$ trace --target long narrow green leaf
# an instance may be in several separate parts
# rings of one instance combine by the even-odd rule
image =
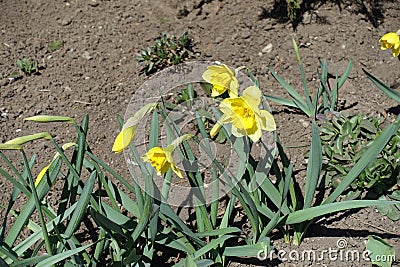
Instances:
[[[206,253],[212,249],[213,249],[219,245],[223,244],[225,241],[235,236],[233,235],[224,235],[212,240],[207,244],[194,253],[193,258],[196,259],[197,259],[202,256]]]
[[[287,207],[287,196],[290,189],[290,185],[292,181],[293,164],[291,163],[290,163],[287,169],[285,176],[284,182],[284,186],[281,196],[282,194],[281,203],[279,209],[272,218],[269,216],[267,217],[271,218],[270,222],[265,226],[260,235],[260,240],[264,238],[274,229],[275,229],[279,222],[280,216],[282,212],[283,207]]]
[[[176,234],[172,233],[169,228],[164,228],[162,233],[158,234],[156,242],[159,244],[178,250],[179,250],[187,254],[191,254],[195,253],[196,249],[192,246],[188,239],[180,232]]]
[[[90,152],[89,151],[85,151],[86,155],[88,156],[102,167],[120,182],[129,190],[132,192],[136,192],[135,191],[134,187],[130,184],[120,175],[113,169]]]
[[[93,171],[87,180],[81,194],[76,208],[73,213],[70,221],[64,233],[67,237],[71,237],[73,233],[81,223],[82,218],[85,212],[87,211],[88,205],[90,198],[94,185],[95,179],[97,176],[97,171]]]
[[[22,184],[26,187],[29,185],[23,177],[26,177],[26,170],[23,171],[23,173],[20,173],[17,169],[5,155],[0,150],[0,156],[4,161],[7,165],[13,172],[18,178],[19,182]],[[36,159],[36,155],[33,155],[30,160],[30,167],[31,169]],[[29,195],[31,193],[29,193],[25,195]],[[1,171],[3,169],[1,168],[0,168]]]
[[[378,88],[379,89],[385,93],[386,95],[395,100],[398,102],[400,102],[400,92],[396,91],[392,89],[381,81],[368,72],[364,69],[363,70],[364,72],[367,76]]]
[[[308,163],[307,167],[306,178],[305,192],[304,203],[304,208],[308,208],[311,207],[317,185],[319,179],[322,166],[322,149],[320,137],[318,128],[314,119],[312,122],[312,138],[310,154]]]
[[[313,207],[295,211],[281,218],[280,224],[288,225],[300,223],[328,214],[340,211],[358,208],[363,208],[373,206],[400,204],[400,201],[395,201],[373,200],[349,200],[351,201],[346,201],[330,203]]]
[[[263,255],[265,252],[267,256],[272,250],[272,247],[270,243],[265,241],[260,243],[248,245],[236,246],[230,247],[226,247],[223,253],[223,256],[240,257],[251,257],[260,256],[260,251],[262,251]]]
[[[350,59],[345,71],[340,78],[338,82],[337,89],[339,90],[343,85],[347,79],[352,69],[353,65],[353,61],[354,60]]]
[[[307,105],[310,111],[314,109],[314,106],[311,101],[310,93],[308,88],[304,70],[303,65],[301,60],[300,55],[298,48],[298,47],[294,38],[292,38],[293,44],[297,59],[298,59],[298,64],[299,70],[302,80],[303,87]]]
[[[0,254],[3,258],[3,255],[7,257],[13,262],[17,262],[19,261],[18,258],[18,254],[17,256],[13,250],[12,249],[8,248],[7,248],[4,246],[0,246]]]
[[[22,242],[15,246],[14,251],[18,254],[16,255],[20,256],[28,250],[33,245],[40,240],[43,236],[42,231],[38,231],[23,240]],[[70,218],[70,216],[75,209],[77,203],[71,205],[65,212],[47,223],[46,226],[48,231],[52,231],[54,229],[54,225],[57,224],[63,223],[67,218]]]
[[[18,267],[35,266],[40,262],[48,258],[50,256],[48,255],[41,255],[39,256],[32,257],[19,261],[13,262],[12,267]],[[0,266],[2,266],[1,263]]]
[[[305,101],[298,92],[285,81],[277,74],[274,71],[270,66],[269,69],[274,78],[279,82],[290,95],[294,100],[294,102],[298,107],[300,109],[308,116],[311,117],[312,115],[312,110],[310,110]]]
[[[31,193],[30,192],[27,188],[27,187],[22,184],[14,178],[8,173],[1,168],[0,169],[0,174],[4,177],[16,187],[14,188],[17,188],[27,196],[29,197]]]
[[[264,95],[264,97],[268,100],[279,104],[284,105],[289,107],[298,108],[298,107],[293,100],[289,100],[284,98],[281,98],[276,96]]]
[[[203,241],[194,234],[182,220],[183,219],[179,218],[173,210],[168,204],[163,202],[160,206],[160,211],[168,218],[169,218],[171,223],[180,231],[186,236],[195,241],[198,245],[203,246],[205,245],[205,242]]]
[[[122,206],[125,209],[129,212],[135,217],[140,217],[140,214],[139,209],[137,203],[136,203],[116,185],[110,180],[107,181],[109,189],[111,194]]]
[[[80,252],[85,250],[91,246],[95,244],[96,243],[92,243],[87,245],[86,245],[75,249],[66,251],[53,256],[51,256],[40,262],[35,266],[37,267],[45,267],[53,265],[66,259]]]
[[[197,233],[196,235],[201,238],[202,237],[219,236],[227,234],[236,233],[240,233],[241,231],[239,228],[235,227],[227,227],[225,228],[219,229],[215,229],[210,231],[200,232],[202,233]]]
[[[28,221],[32,214],[35,208],[35,203],[34,198],[31,193],[26,203],[23,207],[21,212],[9,231],[7,236],[4,241],[11,248],[20,232],[22,231],[23,227]],[[45,183],[41,183],[36,189],[38,194],[39,200],[43,199],[43,198],[47,193],[50,189],[51,184]],[[57,173],[52,173],[50,177],[51,182],[55,181]],[[29,168],[32,168],[32,158],[29,163]]]

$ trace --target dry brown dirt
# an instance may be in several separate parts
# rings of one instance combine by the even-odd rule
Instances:
[[[268,66],[272,67],[291,84],[300,90],[301,82],[292,45],[292,36],[297,40],[310,87],[315,90],[318,81],[317,70],[319,59],[327,59],[331,75],[343,72],[349,60],[354,59],[354,67],[346,85],[338,95],[350,113],[368,113],[375,116],[383,112],[393,117],[399,112],[398,105],[373,86],[363,72],[363,67],[394,88],[398,88],[400,83],[399,60],[386,51],[380,51],[378,39],[386,32],[395,31],[400,27],[399,20],[400,6],[398,1],[381,1],[375,10],[368,5],[363,8],[351,1],[313,1],[315,9],[307,10],[295,31],[289,22],[279,20],[279,13],[273,6],[273,1],[239,0],[227,1],[223,0],[157,1],[135,0],[105,1],[100,0],[26,1],[0,0],[0,143],[16,137],[42,131],[51,132],[61,144],[75,139],[73,126],[39,125],[22,121],[27,117],[40,114],[71,116],[79,122],[85,113],[90,115],[89,141],[94,153],[123,174],[127,175],[127,168],[122,157],[111,152],[112,143],[119,129],[116,117],[117,113],[123,115],[130,99],[135,96],[135,91],[146,79],[135,59],[136,54],[146,47],[152,45],[162,32],[178,35],[186,31],[192,39],[195,53],[191,60],[217,60],[233,67],[248,66],[259,79],[264,93],[280,96],[287,95],[269,73]],[[335,246],[338,239],[345,238],[349,247],[362,251],[365,247],[364,243],[368,235],[373,234],[383,237],[391,244],[400,246],[399,234],[400,224],[383,217],[372,208],[368,208],[324,217],[311,227],[308,236],[299,248],[289,248],[298,250],[317,249],[327,249]],[[311,133],[310,121],[303,115],[270,102],[277,125],[277,130],[285,146],[299,146],[309,144]],[[36,173],[49,162],[55,152],[45,140],[26,145],[28,154],[37,153]],[[37,60],[40,68],[39,73],[31,76],[21,75],[21,79],[10,79],[13,72],[18,72],[16,61],[23,58]],[[293,148],[286,150],[296,167],[296,180],[303,181],[305,168],[304,149]],[[0,201],[3,205],[7,202],[12,189],[11,183],[0,177]],[[277,265],[277,261],[253,262],[238,258],[232,266],[261,265]],[[327,262],[287,261],[278,266],[319,265]],[[363,266],[369,263],[332,261],[328,266]],[[63,47],[55,52],[48,52],[48,44],[56,40],[63,40]],[[288,249],[281,237],[275,237],[274,244],[277,249]],[[20,161],[18,154],[6,153],[11,159]],[[57,191],[52,193],[56,201]]]

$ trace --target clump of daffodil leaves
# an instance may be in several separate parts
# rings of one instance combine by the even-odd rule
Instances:
[[[232,123],[232,134],[236,137],[242,137],[247,136],[254,142],[258,142],[262,136],[262,131],[272,131],[276,130],[276,125],[273,117],[271,113],[265,110],[260,109],[259,106],[261,104],[262,94],[260,90],[257,86],[251,86],[245,89],[240,97],[239,92],[239,83],[236,76],[241,67],[233,71],[224,64],[219,65],[212,65],[207,68],[202,76],[205,81],[212,85],[211,97],[221,97],[225,96],[220,103],[219,108],[223,114],[211,130],[210,135],[213,139],[224,124]],[[150,163],[156,170],[158,175],[164,175],[170,167],[176,175],[181,178],[184,176],[174,163],[172,155],[173,151],[184,141],[194,136],[192,135],[184,135],[174,140],[171,144],[164,148],[160,147],[152,147],[142,158],[142,160]],[[133,117],[129,118],[116,138],[112,149],[115,153],[119,153],[126,149],[133,140],[138,126],[143,117],[157,107],[157,103],[150,103],[141,108]]]
[[[388,49],[392,49],[393,58],[394,57],[398,57],[400,53],[400,29],[396,32],[390,32],[385,34],[381,37],[379,41],[381,44],[381,49],[384,50]]]

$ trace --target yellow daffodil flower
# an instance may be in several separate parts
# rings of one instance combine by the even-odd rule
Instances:
[[[174,161],[172,155],[172,151],[173,153],[172,147],[163,148],[159,147],[153,147],[143,156],[143,160],[146,162],[150,162],[150,163],[157,171],[157,175],[161,176],[162,175],[166,173],[170,167],[171,167],[174,172],[179,176],[177,177],[183,178],[183,176],[181,172],[174,163]]]
[[[37,187],[38,186],[40,182],[43,178],[50,166],[54,161],[53,159],[51,162],[51,163],[43,168],[38,175],[35,181],[35,187]]]
[[[133,125],[135,126],[132,126],[122,130],[121,131],[116,138],[114,144],[112,148],[112,151],[116,153],[121,153],[124,149],[128,147],[129,145],[133,140],[136,132],[137,126],[138,125]]]
[[[136,112],[134,116],[128,119],[122,128],[121,132],[118,134],[114,142],[112,149],[112,151],[116,153],[120,153],[130,145],[130,144],[133,140],[136,133],[137,126],[138,126],[140,122],[146,114],[153,110],[157,105],[157,103],[149,103]]]
[[[41,170],[37,177],[35,181],[35,187],[37,187],[38,186],[40,182],[43,178],[51,165],[56,160],[60,157],[61,157],[59,153],[57,151],[52,161],[46,166]],[[77,143],[67,143],[62,146],[62,150],[64,151],[69,148],[77,145],[75,144]],[[53,182],[51,187],[55,185],[56,179]]]
[[[222,100],[220,105],[220,109],[223,113],[223,115],[219,121],[215,124],[210,133],[212,139],[223,125],[221,124],[232,123],[232,134],[237,137],[241,137],[247,135],[253,142],[257,142],[262,137],[262,130],[273,131],[277,128],[272,114],[265,110],[260,110],[258,107],[261,102],[261,92],[257,86],[251,86],[244,90],[243,95],[239,97],[233,97]]]
[[[394,57],[398,57],[400,53],[400,34],[398,34],[394,32],[389,32],[381,37],[379,41],[380,42],[382,43],[381,49],[384,50],[392,48],[392,53]]]
[[[227,91],[231,97],[238,95],[238,91],[239,85],[238,81],[235,76],[234,72],[230,69],[224,64],[219,65],[215,65],[209,66],[202,76],[205,81],[213,85],[211,96],[215,97],[220,95]]]
[[[191,134],[186,134],[177,138],[169,145],[165,148],[159,147],[153,147],[142,157],[143,161],[148,162],[157,170],[157,175],[161,176],[167,172],[171,167],[178,177],[183,178],[181,171],[177,167],[174,162],[172,154],[175,149],[183,142],[195,136]]]

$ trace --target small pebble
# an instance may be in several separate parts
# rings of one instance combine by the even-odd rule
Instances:
[[[82,55],[85,59],[89,60],[93,58],[92,57],[88,51],[85,51]]]
[[[64,26],[66,26],[70,24],[72,22],[72,18],[65,18],[61,21],[61,25]]]
[[[268,45],[263,48],[261,52],[264,53],[270,53],[272,51],[273,47],[272,43],[269,43]]]
[[[96,0],[90,0],[88,3],[90,6],[95,7],[99,5],[99,2]]]

